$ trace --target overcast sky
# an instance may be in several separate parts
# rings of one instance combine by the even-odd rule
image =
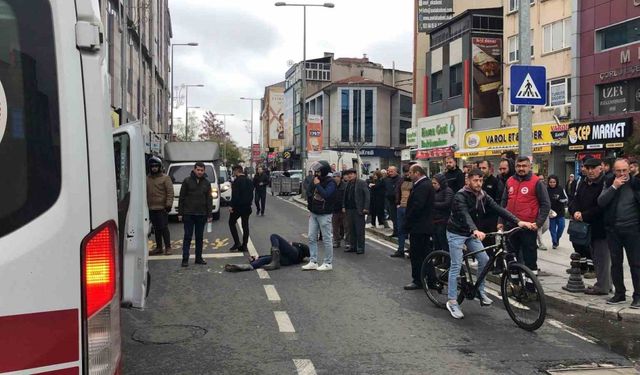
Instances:
[[[275,7],[272,0],[169,0],[173,31],[173,43],[199,42],[199,47],[174,47],[174,78],[176,86],[183,84],[205,84],[204,88],[189,88],[189,107],[196,106],[218,113],[234,113],[235,117],[227,117],[228,128],[234,140],[243,146],[248,146],[250,137],[242,120],[250,119],[251,104],[239,97],[262,98],[264,87],[282,81],[290,60],[302,61],[302,46],[303,12],[301,7]],[[334,0],[335,8],[312,7],[307,9],[307,59],[322,57],[323,52],[334,52],[336,57],[361,57],[366,53],[370,60],[390,68],[394,60],[398,69],[412,71],[413,0],[388,1],[376,0]],[[260,105],[255,101],[254,114],[254,139],[258,137]],[[176,117],[184,118],[184,106],[176,109]],[[297,3],[313,3],[301,0]]]

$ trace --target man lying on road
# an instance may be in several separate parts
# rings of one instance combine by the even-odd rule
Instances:
[[[250,264],[228,264],[224,266],[225,271],[234,272],[248,271],[260,268],[267,270],[274,270],[284,266],[299,264],[303,263],[310,255],[309,247],[305,244],[294,242],[289,242],[277,234],[271,234],[270,239],[272,245],[271,250],[271,254],[257,257],[250,257]]]

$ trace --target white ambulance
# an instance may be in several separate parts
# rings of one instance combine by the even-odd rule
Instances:
[[[139,127],[125,126],[112,133],[108,104],[108,84],[98,0],[0,0],[0,168],[3,178],[0,188],[0,373],[79,374],[120,374],[121,351],[120,304],[143,306],[147,289],[145,212],[143,143]]]

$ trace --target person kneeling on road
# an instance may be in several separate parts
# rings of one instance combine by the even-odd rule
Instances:
[[[468,173],[468,184],[455,194],[453,201],[451,214],[447,226],[447,236],[451,261],[448,283],[448,299],[446,306],[453,318],[460,319],[464,317],[457,301],[457,277],[459,276],[463,257],[463,245],[466,245],[468,250],[472,252],[484,249],[482,242],[486,236],[484,232],[478,230],[477,223],[481,221],[483,217],[492,213],[496,213],[502,218],[517,224],[521,228],[534,229],[533,223],[521,221],[514,215],[500,206],[482,189],[483,179],[483,172],[478,169],[474,169]],[[492,305],[492,300],[485,294],[484,280],[479,285],[478,290],[481,306]],[[478,275],[487,265],[489,258],[486,252],[480,252],[474,255],[478,261]]]
[[[305,244],[294,242],[290,242],[277,234],[271,234],[270,239],[272,245],[271,250],[271,254],[257,257],[252,257],[250,264],[228,264],[224,266],[225,271],[232,272],[236,272],[247,271],[255,269],[262,268],[268,271],[278,269],[282,266],[287,266],[304,263],[302,262],[310,256],[309,247]]]

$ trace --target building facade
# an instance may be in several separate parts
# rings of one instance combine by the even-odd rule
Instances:
[[[142,123],[146,143],[152,153],[162,153],[162,142],[169,138],[170,94],[169,72],[170,68],[169,60],[170,46],[172,34],[168,0],[109,0],[101,2],[101,11],[107,45],[108,70],[111,89],[111,103],[113,127],[129,122],[138,120]]]
[[[580,159],[588,154],[601,158],[607,157],[611,158],[634,152],[625,147],[639,135],[640,107],[640,20],[640,1],[610,0],[612,1],[580,1],[577,9],[579,30],[576,34],[577,55],[576,64],[576,80],[573,92],[572,104],[575,121],[570,125],[568,138],[571,151]]]

